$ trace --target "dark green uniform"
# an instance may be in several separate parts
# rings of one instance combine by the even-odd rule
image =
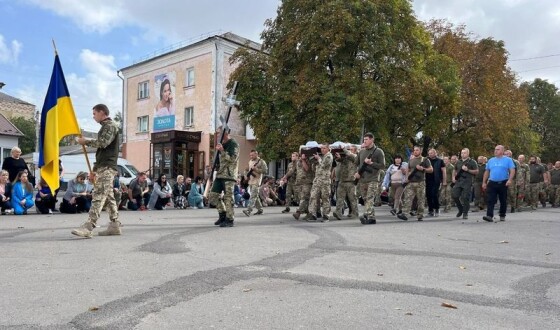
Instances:
[[[478,164],[473,160],[469,158],[463,160],[459,160],[455,166],[456,181],[452,193],[452,195],[458,209],[458,214],[461,213],[465,217],[467,216],[470,206],[470,199],[472,191],[472,186],[475,175],[468,172],[462,170],[462,166],[466,165],[469,171],[479,169]]]

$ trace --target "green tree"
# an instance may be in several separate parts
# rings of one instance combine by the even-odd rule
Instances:
[[[560,95],[556,86],[544,80],[537,78],[531,83],[523,83],[521,87],[527,91],[527,101],[529,105],[530,123],[530,128],[532,132],[541,138],[541,144],[539,150],[541,157],[544,162],[555,162],[558,158],[560,154],[560,135],[557,133],[560,132]]]
[[[515,75],[507,65],[508,54],[503,41],[497,41],[491,38],[477,39],[462,26],[455,27],[443,20],[436,20],[428,23],[427,27],[431,34],[436,51],[453,59],[458,66],[462,82],[460,89],[461,99],[458,113],[448,121],[446,129],[440,132],[441,144],[445,150],[456,154],[464,147],[470,148],[472,156],[488,154],[498,143],[514,149],[515,153],[535,149],[539,139],[529,131],[529,117],[525,91],[517,86],[517,79]]]
[[[35,151],[36,139],[36,121],[33,119],[27,119],[23,117],[15,117],[9,120],[25,135],[22,137],[20,137],[19,144],[20,149],[21,149],[23,154],[31,153]]]
[[[421,132],[434,135],[443,129],[441,123],[446,123],[455,115],[460,84],[457,67],[449,57],[432,51],[429,36],[413,15],[410,2],[406,0],[331,0],[327,1],[307,0],[284,0],[279,8],[277,17],[265,23],[262,52],[253,52],[246,49],[239,49],[230,60],[239,65],[230,78],[241,82],[238,97],[242,103],[241,114],[251,125],[267,158],[278,158],[286,155],[308,140],[331,142],[338,140],[353,142],[361,140],[362,127],[375,134],[378,144],[390,152],[399,151]]]

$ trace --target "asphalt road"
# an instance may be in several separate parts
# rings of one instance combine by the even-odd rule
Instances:
[[[0,328],[33,329],[181,329],[208,328],[233,329],[560,329],[560,209],[548,208],[508,215],[506,222],[489,223],[481,220],[482,213],[472,213],[469,220],[456,219],[453,212],[421,222],[399,220],[389,214],[387,205],[377,209],[378,224],[365,226],[354,220],[313,223],[296,221],[288,214],[281,214],[282,208],[265,208],[265,214],[248,218],[236,208],[236,227],[219,228],[212,225],[218,214],[213,210],[122,211],[123,236],[83,239],[72,236],[69,231],[85,221],[87,214],[55,215],[0,216]],[[108,218],[104,213],[100,223],[106,225]]]

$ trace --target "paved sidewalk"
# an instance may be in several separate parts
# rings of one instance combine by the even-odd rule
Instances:
[[[482,220],[482,213],[472,213],[469,220],[456,219],[453,212],[419,222],[412,219],[406,222],[390,215],[388,206],[376,209],[378,225],[361,225],[357,219],[316,223],[295,221],[290,214],[281,214],[282,208],[265,208],[265,215],[246,217],[236,208],[236,226],[232,228],[215,228],[216,210],[122,211],[123,235],[118,237],[76,238],[69,232],[86,220],[87,214],[0,216],[0,328],[37,329],[180,329],[203,328],[240,329],[560,329],[560,209],[548,208],[508,215],[506,222],[489,223]],[[109,216],[102,214],[101,225],[105,227]]]

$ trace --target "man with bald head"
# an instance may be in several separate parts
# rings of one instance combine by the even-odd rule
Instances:
[[[494,156],[488,161],[484,175],[482,188],[487,191],[487,214],[482,219],[489,222],[493,222],[494,207],[499,197],[500,207],[499,211],[500,221],[505,221],[507,206],[507,197],[508,187],[513,184],[513,180],[515,173],[515,166],[511,158],[504,156],[505,148],[501,145],[496,145],[494,152]]]

